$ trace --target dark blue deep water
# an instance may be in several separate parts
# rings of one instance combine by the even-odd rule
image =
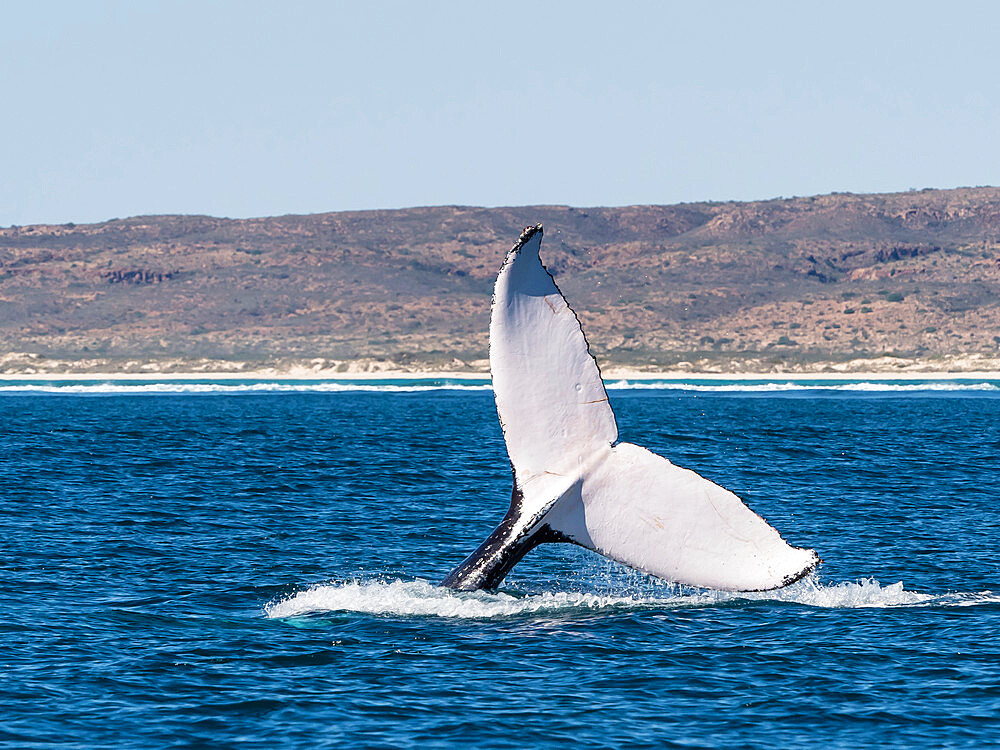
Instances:
[[[510,473],[489,390],[280,391],[148,392],[156,388],[4,389],[0,401],[0,742],[11,747],[846,747],[979,747],[1000,744],[1000,388],[611,390],[622,438],[648,447],[734,490],[796,545],[815,547],[825,560],[817,575],[780,592],[739,596],[660,584],[572,546],[551,545],[532,552],[496,593],[455,594],[433,586],[485,537],[507,508]]]

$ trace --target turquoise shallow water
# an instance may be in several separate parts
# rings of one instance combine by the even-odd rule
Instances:
[[[433,585],[481,541],[506,510],[510,475],[488,385],[397,382],[345,386],[327,383],[57,384],[0,382],[0,562],[3,572],[0,606],[0,742],[12,747],[344,747],[563,747],[885,746],[976,747],[1000,743],[1000,515],[997,511],[1000,399],[998,383],[661,383],[650,388],[618,383],[610,392],[623,439],[646,446],[734,490],[794,543],[817,548],[825,561],[816,576],[779,592],[744,596],[688,589],[650,580],[577,548],[553,544],[531,553],[497,593],[455,594]]]

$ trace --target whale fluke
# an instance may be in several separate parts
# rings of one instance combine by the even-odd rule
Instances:
[[[728,490],[637,445],[618,442],[618,429],[596,361],[590,351],[580,323],[538,256],[543,232],[541,225],[526,228],[506,257],[495,284],[490,327],[490,365],[497,409],[513,471],[511,506],[501,523],[477,549],[445,578],[441,585],[466,590],[497,587],[513,566],[532,549],[543,542],[572,542],[656,577],[700,587],[741,591],[764,590],[785,586],[807,575],[820,561],[816,551],[787,545],[777,531]]]

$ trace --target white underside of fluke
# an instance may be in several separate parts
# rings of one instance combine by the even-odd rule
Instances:
[[[615,560],[658,577],[690,585],[724,590],[765,590],[783,586],[806,575],[820,561],[815,551],[789,546],[776,531],[731,492],[636,445],[619,443],[616,423],[596,361],[591,355],[579,321],[540,260],[541,225],[527,229],[507,256],[496,282],[490,328],[490,363],[497,408],[514,473],[515,493],[519,500],[505,519],[504,544],[515,544],[547,530]],[[476,588],[478,579],[458,574],[451,583],[459,587]],[[483,570],[493,563],[480,554]],[[472,557],[462,565],[474,568]]]

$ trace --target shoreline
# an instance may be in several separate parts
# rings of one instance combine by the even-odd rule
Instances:
[[[0,373],[0,382],[58,381],[65,382],[98,381],[168,382],[257,380],[264,381],[313,381],[352,382],[397,380],[412,381],[438,380],[479,381],[491,379],[489,372],[473,372],[431,371],[421,372],[388,370],[368,373],[358,372],[349,373],[324,371],[306,372],[300,371],[284,372],[266,369],[257,371],[136,373],[120,372],[94,372]],[[868,371],[846,372],[770,372],[748,373],[699,372],[670,370],[655,372],[610,368],[601,374],[604,381],[750,381],[899,381],[1000,380],[1000,371],[985,370],[971,371],[900,371],[890,372]]]
[[[84,381],[133,382],[319,381],[352,383],[358,382],[448,380],[453,381],[489,381],[489,359],[482,358],[436,363],[402,363],[387,359],[362,358],[350,360],[291,358],[254,360],[171,357],[154,359],[60,358],[24,352],[0,353],[0,384],[33,381],[80,382]],[[995,356],[991,353],[962,353],[923,359],[888,356],[804,362],[725,358],[713,360],[695,357],[685,361],[663,365],[598,362],[604,381],[764,381],[847,381],[870,380],[893,381],[1000,380],[1000,352]]]

